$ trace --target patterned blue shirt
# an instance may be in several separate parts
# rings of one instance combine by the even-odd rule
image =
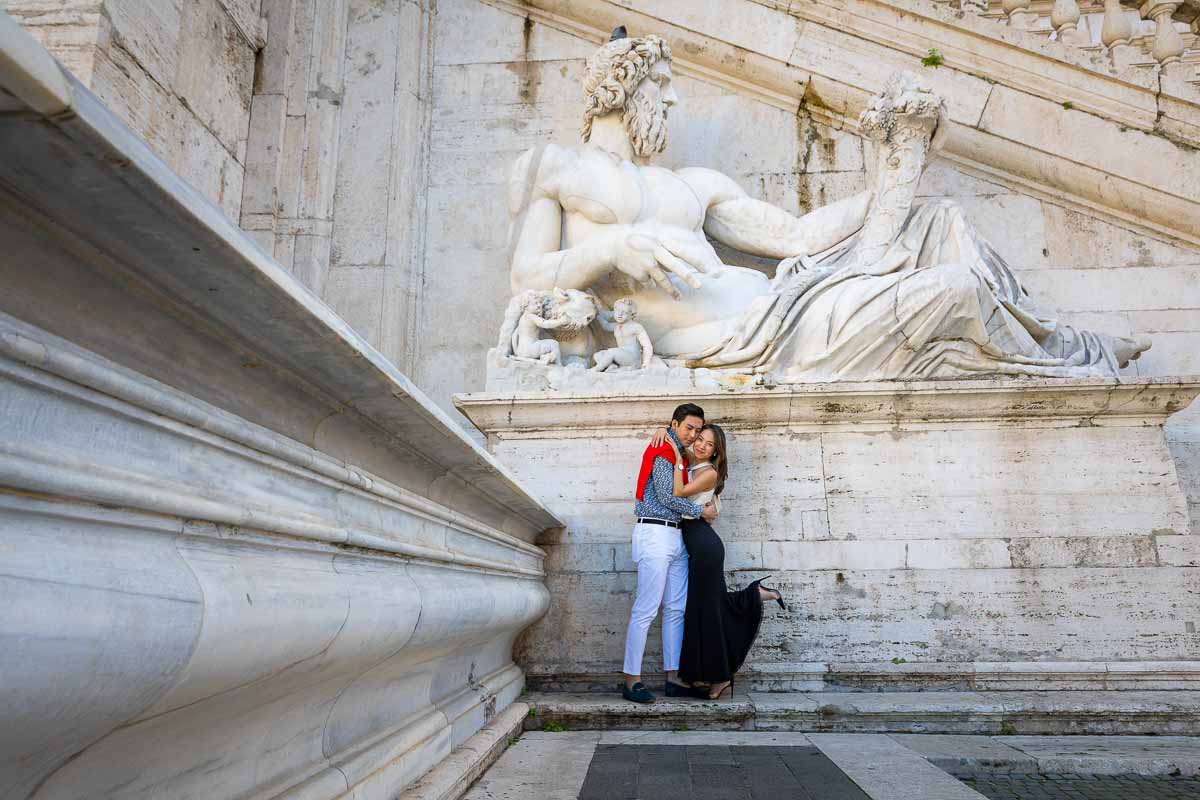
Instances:
[[[660,456],[655,459],[643,493],[643,499],[635,503],[635,516],[662,519],[673,522],[679,522],[682,514],[699,518],[703,510],[701,506],[685,498],[676,497],[673,493],[674,463]],[[683,448],[673,431],[667,433],[682,452]]]

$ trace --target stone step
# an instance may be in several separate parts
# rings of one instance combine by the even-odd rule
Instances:
[[[1090,691],[1097,690],[1152,691],[1200,690],[1200,661],[922,662],[757,662],[744,665],[736,680],[739,687],[752,692],[813,692],[1046,691]],[[623,679],[621,673],[556,673],[549,675],[528,671],[525,685],[532,691],[551,693],[609,691]]]
[[[1200,691],[1065,691],[1033,692],[1011,691],[977,692],[933,692],[846,693],[842,692],[739,693],[716,701],[659,698],[654,704],[638,705],[613,694],[530,693],[523,699],[531,706],[525,730],[737,730],[889,733],[1016,734],[1125,734],[1200,735]]]

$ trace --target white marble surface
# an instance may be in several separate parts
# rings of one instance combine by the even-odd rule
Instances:
[[[55,87],[25,50],[15,70],[9,30],[0,30],[0,86],[8,90],[0,123],[0,253],[0,527],[0,647],[0,795],[19,797],[394,797],[518,698],[524,675],[512,660],[513,640],[548,604],[540,551],[532,542],[559,520],[388,361],[264,254],[213,205],[188,186],[77,82],[68,79],[70,109],[49,119],[18,98],[45,99]]]
[[[524,800],[534,797],[550,800],[574,800],[582,787],[599,738],[597,732],[564,732],[542,736],[527,734],[504,754],[493,768],[486,773],[464,796],[465,800]]]
[[[812,734],[809,739],[871,797],[886,797],[892,800],[979,800],[983,796],[888,737],[884,736],[862,736],[835,734]]]

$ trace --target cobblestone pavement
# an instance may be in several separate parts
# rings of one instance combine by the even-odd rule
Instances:
[[[636,800],[641,797],[662,800],[765,800],[777,798],[793,798],[797,800],[871,800],[831,760],[814,747],[667,746],[599,745],[596,749],[578,800]]]
[[[991,800],[1200,800],[1200,777],[1182,778],[1178,777],[1106,776],[1060,774],[1052,775],[1029,774],[1025,775],[960,775],[956,776],[967,785]]]
[[[1200,737],[1010,737],[800,733],[796,732],[596,730],[523,733],[469,791],[463,800],[754,800],[758,798],[820,800],[1200,800]]]

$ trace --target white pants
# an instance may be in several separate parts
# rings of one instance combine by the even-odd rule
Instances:
[[[636,595],[628,624],[624,660],[624,674],[640,676],[648,630],[658,611],[663,605],[662,635],[664,671],[678,670],[683,634],[684,615],[688,585],[688,557],[679,528],[642,523],[634,526],[632,538],[632,555],[637,567],[638,578]]]

